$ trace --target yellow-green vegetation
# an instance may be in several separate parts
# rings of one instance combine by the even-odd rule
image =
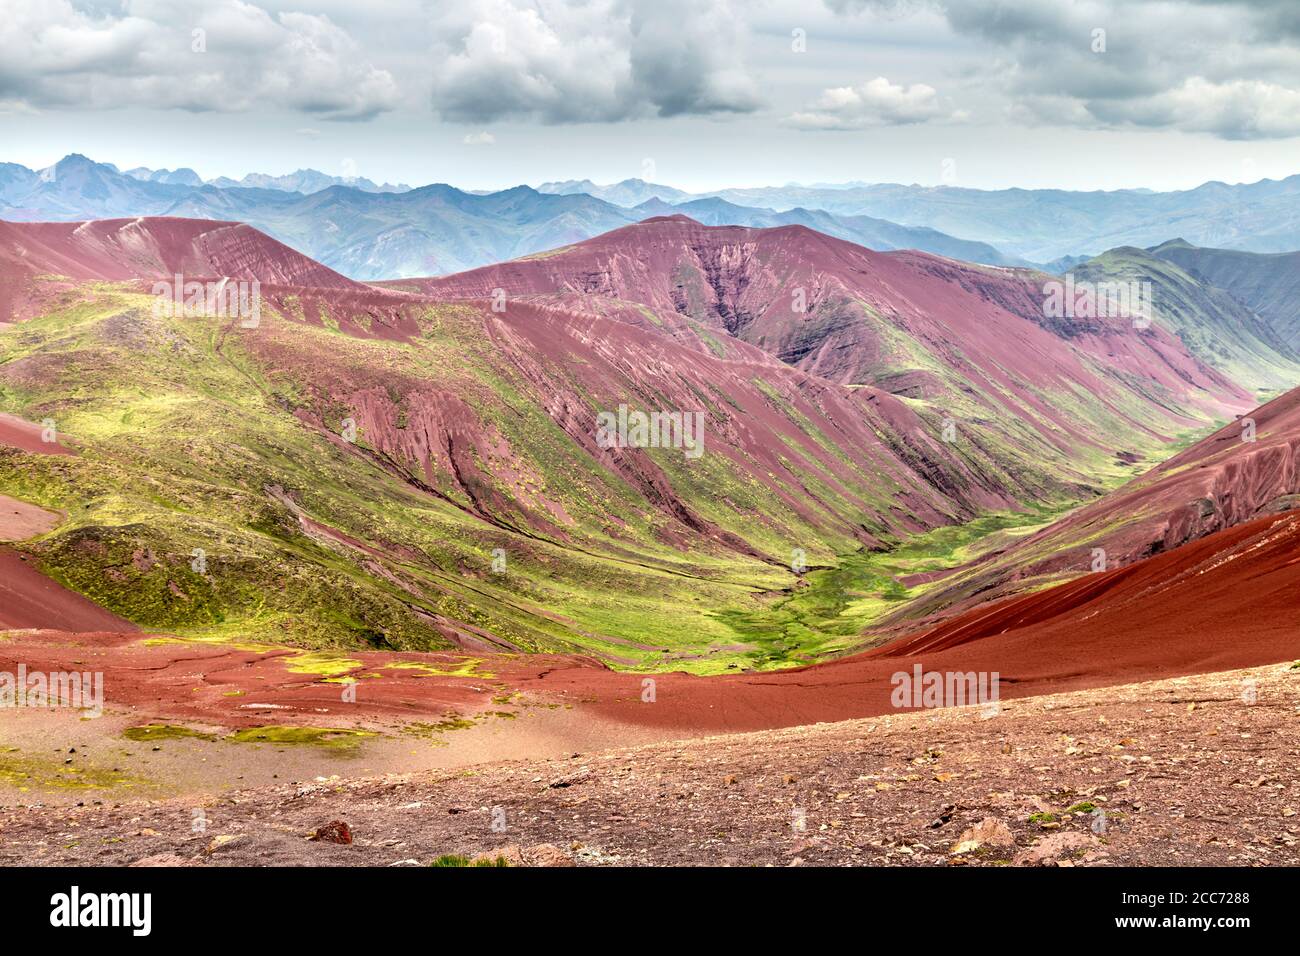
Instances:
[[[294,296],[263,304],[262,327],[246,331],[218,319],[153,316],[151,298],[122,285],[94,284],[80,302],[0,331],[0,411],[55,421],[81,452],[75,456],[40,456],[0,447],[0,492],[67,513],[65,524],[21,549],[52,578],[151,631],[260,652],[291,646],[286,668],[339,683],[398,669],[420,674],[491,678],[480,658],[453,665],[399,662],[367,670],[356,652],[448,650],[455,629],[501,641],[505,650],[592,653],[626,669],[716,671],[796,665],[857,647],[862,630],[923,591],[896,582],[903,575],[959,562],[990,534],[1010,534],[1069,492],[1130,478],[1135,466],[1116,464],[1112,449],[1075,450],[1068,481],[1052,475],[1068,459],[1020,422],[1000,423],[1009,439],[1043,451],[1029,468],[1023,450],[966,429],[954,452],[993,463],[990,473],[1030,507],[1027,516],[991,515],[904,541],[885,524],[905,490],[880,464],[845,453],[778,387],[756,379],[753,400],[767,403],[790,423],[776,451],[786,471],[761,482],[719,454],[687,461],[678,449],[652,449],[647,454],[694,516],[748,546],[752,554],[700,533],[683,545],[682,527],[639,488],[586,452],[546,409],[556,395],[607,408],[577,371],[588,359],[578,352],[540,365],[543,384],[502,358],[472,306],[411,304],[412,342],[391,342],[346,334],[378,320],[344,310],[319,314]],[[1099,422],[1114,414],[1092,395],[1043,395],[1045,401]],[[736,397],[702,381],[691,383],[695,401],[711,415],[736,406]],[[925,349],[899,332],[890,345],[904,368],[927,368]],[[915,398],[910,403],[937,435],[943,414],[976,416],[979,405],[947,410]],[[634,406],[673,407],[646,383]],[[803,549],[812,571],[800,578],[789,567],[792,548]],[[949,466],[932,462],[936,483],[965,481]],[[423,461],[401,449],[440,434]],[[888,552],[860,551],[863,532],[893,546]],[[359,423],[355,444],[339,439],[346,419]],[[728,349],[701,326],[699,332],[715,355]],[[791,499],[808,503],[811,519],[789,508]],[[441,434],[433,419],[456,421],[456,430]],[[837,462],[834,476],[815,465],[818,458]],[[483,438],[467,451],[462,433]],[[1157,454],[1155,439],[1134,453]]]
[[[437,858],[428,865],[432,867],[510,867],[508,860],[503,857],[487,858],[472,860],[464,855],[448,854]]]
[[[472,718],[467,718],[455,712],[449,712],[438,722],[414,722],[403,727],[403,733],[409,736],[428,738],[451,731],[470,729],[478,722],[487,718],[490,714],[479,714]]]
[[[211,733],[179,725],[149,724],[126,728],[121,735],[128,740],[145,743],[178,740],[196,740],[212,742],[268,744],[279,746],[291,746],[306,745],[323,747],[335,750],[354,751],[364,739],[380,736],[377,732],[347,728],[328,728],[287,725],[274,725],[246,728],[224,734]]]
[[[740,668],[766,669],[801,665],[864,647],[864,635],[874,624],[927,592],[929,585],[905,586],[899,578],[961,566],[989,549],[1048,525],[1064,508],[1046,506],[1023,513],[993,513],[961,525],[943,527],[908,539],[890,550],[879,552],[860,551],[841,557],[832,568],[810,569],[794,592],[771,602],[767,607],[745,614],[720,612],[753,649],[714,654],[700,661],[680,662],[678,666],[701,674]]]
[[[142,781],[122,772],[90,766],[79,766],[41,757],[19,754],[15,748],[6,748],[0,754],[0,783],[23,792],[34,790],[103,790],[140,785]]]
[[[496,675],[481,669],[484,662],[482,658],[466,658],[462,660],[444,667],[421,661],[401,661],[385,662],[382,666],[382,670],[404,670],[415,671],[415,677],[437,676],[474,677],[490,679]]]
[[[0,332],[0,409],[36,420],[50,416],[82,451],[77,457],[35,456],[0,448],[0,492],[67,512],[68,520],[57,532],[25,547],[41,569],[63,584],[150,630],[255,648],[291,645],[310,650],[434,650],[450,644],[430,623],[437,616],[489,632],[522,651],[582,651],[645,668],[658,664],[664,647],[695,653],[736,636],[708,611],[748,606],[756,593],[788,586],[793,576],[772,563],[712,546],[685,551],[659,540],[666,516],[647,508],[639,492],[586,456],[505,370],[494,365],[466,306],[422,307],[417,317],[424,337],[407,345],[361,340],[306,321],[296,298],[280,303],[291,324],[266,303],[260,330],[230,330],[217,319],[154,317],[151,298],[105,284],[88,300]],[[530,465],[516,484],[473,490],[501,502],[490,523],[474,512],[474,501],[444,468],[430,489],[414,464],[377,459],[363,427],[351,449],[304,421],[300,413],[318,414],[333,433],[353,411],[330,384],[298,378],[288,368],[315,369],[329,355],[329,370],[373,370],[400,425],[409,393],[434,386],[455,393],[476,418]],[[808,526],[790,522],[768,490],[735,480],[719,462],[704,462],[684,484],[706,515],[780,555],[797,539],[820,561],[851,545],[848,538],[820,539]],[[356,668],[355,658],[333,653],[288,661],[292,669],[340,680]],[[550,501],[562,508],[563,537],[531,531],[522,506],[545,507]],[[299,357],[299,363],[263,358],[255,333]],[[509,555],[507,571],[490,570],[497,547]],[[682,471],[682,455],[664,452],[665,467]],[[38,367],[39,376],[9,373]]]
[[[122,734],[126,739],[138,742],[153,742],[165,740],[185,739],[214,740],[216,735],[177,725],[150,724],[126,728]]]
[[[360,340],[311,324],[289,326],[265,307],[261,334],[283,336],[309,370],[330,354],[342,369],[371,368],[402,383],[388,392],[398,416],[406,389],[451,388],[512,447],[528,448],[528,461],[557,463],[554,475],[536,475],[533,499],[559,501],[570,518],[569,543],[515,530],[528,527],[524,514],[500,513],[495,525],[470,512],[474,503],[447,472],[430,495],[421,475],[399,473],[372,455],[363,429],[354,450],[339,446],[294,413],[319,408],[334,433],[351,409],[312,397],[312,384],[266,367],[255,346],[213,320],[154,317],[149,297],[106,286],[87,302],[0,332],[0,368],[39,364],[41,376],[0,375],[0,410],[55,421],[82,448],[79,457],[34,456],[0,448],[0,492],[68,512],[63,528],[26,548],[46,574],[144,627],[195,639],[316,649],[432,650],[450,646],[429,621],[439,616],[491,632],[520,650],[584,651],[648,663],[662,644],[701,643],[729,636],[701,610],[744,602],[753,590],[785,584],[789,577],[766,563],[727,552],[685,553],[657,540],[664,516],[647,512],[636,492],[576,451],[570,438],[480,354],[485,347],[464,320],[465,306],[427,308],[418,317],[426,337],[407,346]],[[347,656],[295,659],[289,666],[332,680],[356,666]],[[374,547],[381,559],[302,524],[300,514]],[[624,515],[619,541],[608,546],[609,514]],[[510,555],[506,573],[490,571],[496,547]],[[696,623],[666,636],[663,622],[673,616]],[[300,304],[292,300],[285,310],[300,319]],[[501,488],[502,497],[525,494],[520,488]]]
[[[308,745],[343,751],[354,751],[363,739],[379,736],[376,732],[353,729],[325,728],[282,725],[274,725],[238,730],[226,736],[223,740],[235,743],[269,744],[279,746],[289,746]]]

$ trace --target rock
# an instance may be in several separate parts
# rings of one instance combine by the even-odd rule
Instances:
[[[513,844],[478,854],[470,859],[471,865],[492,864],[503,858],[508,866],[517,867],[571,867],[575,865],[571,856],[561,849],[551,844],[540,844],[525,848]]]
[[[353,840],[350,828],[346,822],[339,820],[335,820],[317,828],[308,838],[313,841],[346,845],[351,844]]]
[[[524,850],[523,855],[529,866],[540,867],[571,867],[575,865],[571,857],[561,849],[551,844],[539,844]]]
[[[949,822],[956,808],[954,804],[947,804],[942,809],[938,817],[933,820],[928,824],[928,828],[935,829],[942,827]]]
[[[1061,857],[1091,848],[1098,842],[1089,834],[1071,831],[1055,834],[1045,837],[1033,846],[1017,855],[1014,861],[1017,865],[1040,866],[1061,864]]]
[[[205,854],[210,855],[227,850],[234,845],[246,842],[247,838],[242,835],[221,834],[213,838],[204,849]]]
[[[989,817],[962,833],[949,853],[956,855],[970,852],[984,845],[995,846],[1012,846],[1015,842],[1014,834],[997,818]]]

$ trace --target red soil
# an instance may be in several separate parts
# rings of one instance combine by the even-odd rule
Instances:
[[[1285,511],[1300,503],[1300,389],[1295,389],[1248,414],[1255,427],[1254,441],[1243,441],[1247,419],[1231,423],[1117,490],[1073,512],[1040,531],[970,565],[906,581],[910,584],[925,579],[949,582],[927,594],[925,607],[947,616],[1025,589],[1025,582],[1036,583],[1045,575],[1087,574],[1093,562],[1093,548],[1104,548],[1108,567],[1123,566],[1252,519]]]
[[[952,366],[1029,422],[1059,422],[1044,434],[1064,445],[1081,436],[1064,414],[1023,386],[1062,385],[1103,397],[1115,385],[1091,371],[1102,353],[1124,370],[1203,397],[1201,404],[1220,411],[1244,402],[1239,391],[1198,364],[1162,332],[1139,336],[1100,324],[1064,333],[1038,325],[1033,284],[1024,273],[971,267],[916,253],[877,254],[797,227],[775,230],[710,229],[677,217],[623,230],[553,255],[437,282],[439,294],[476,294],[497,284],[513,292],[552,290],[616,295],[676,314],[670,279],[685,256],[714,281],[719,322],[740,321],[751,344],[728,342],[728,362],[607,315],[512,302],[507,314],[475,313],[498,358],[532,386],[557,424],[694,532],[724,536],[677,500],[663,472],[644,456],[601,454],[582,416],[591,405],[565,376],[582,372],[582,391],[606,401],[643,392],[691,408],[692,392],[661,369],[673,369],[686,380],[715,383],[736,405],[709,440],[738,470],[758,477],[783,467],[773,453],[789,437],[834,487],[835,458],[796,430],[749,380],[759,376],[849,455],[899,481],[905,490],[890,524],[938,524],[947,509],[989,507],[1007,494],[956,460],[947,484],[916,471],[901,437],[921,430],[908,404],[875,389],[840,390],[814,375],[855,382],[881,349],[867,322],[846,323],[791,369],[755,353],[762,347],[779,354],[798,329],[788,307],[789,284],[806,283],[811,295],[856,297],[930,347],[959,349]],[[1019,598],[982,606],[878,651],[799,670],[703,678],[680,674],[654,675],[654,703],[643,702],[645,675],[615,673],[586,658],[486,655],[478,677],[454,678],[384,668],[401,659],[447,665],[452,655],[350,654],[383,677],[359,682],[357,704],[341,705],[342,686],[285,667],[291,651],[260,652],[186,642],[145,645],[133,626],[51,581],[11,552],[0,550],[0,628],[60,628],[0,641],[0,661],[59,670],[77,663],[105,672],[110,705],[135,707],[151,717],[206,719],[232,725],[289,718],[312,724],[398,715],[427,720],[447,710],[491,710],[493,696],[516,690],[564,701],[615,721],[695,732],[763,729],[891,712],[891,676],[900,671],[997,671],[1006,698],[1268,663],[1300,656],[1293,623],[1300,576],[1300,514],[1241,524],[1141,562]],[[419,331],[403,305],[420,299],[359,286],[242,225],[166,219],[19,225],[0,223],[0,276],[60,273],[88,280],[231,275],[280,285],[338,287],[370,321],[339,325],[353,334],[401,338]],[[442,453],[468,468],[477,457],[510,455],[479,424],[462,396],[419,382],[403,382],[411,424],[399,430],[384,374],[303,352],[290,324],[268,323],[248,345],[278,364],[310,363],[315,385],[352,408],[372,444],[392,460],[443,470]],[[1292,447],[1267,410],[1260,411],[1262,467],[1249,471],[1229,462],[1216,471],[1229,483],[1237,521],[1276,489],[1241,474],[1294,475]],[[28,451],[64,451],[39,441],[39,426],[0,417],[0,440]],[[1211,463],[1185,454],[1166,466],[1174,501],[1189,490],[1179,484]],[[790,493],[789,508],[812,520],[818,504]],[[362,542],[317,524],[316,531],[363,550]],[[511,504],[475,498],[472,505],[487,515]]]
[[[62,522],[62,516],[24,501],[0,494],[0,541],[20,541],[47,532]]]
[[[176,274],[195,280],[225,277],[309,288],[362,291],[366,288],[243,223],[158,217],[80,222],[20,223],[0,221],[0,321],[25,316],[27,299],[36,294],[33,283],[35,276],[62,276],[77,280],[171,279]]]
[[[99,630],[136,631],[134,625],[102,608],[86,598],[61,586],[31,566],[30,562],[11,551],[0,547],[0,628],[60,628],[70,631],[94,631]]]
[[[450,654],[349,654],[363,665],[353,673],[382,672],[381,679],[359,681],[357,703],[341,703],[343,686],[285,668],[290,650],[265,653],[184,642],[144,646],[137,635],[43,633],[14,636],[0,645],[0,670],[24,660],[30,668],[65,669],[71,660],[104,672],[110,705],[132,707],[148,718],[185,718],[232,726],[275,722],[358,723],[397,717],[414,721],[435,719],[450,709],[464,713],[493,709],[492,698],[513,691],[571,705],[605,720],[690,734],[793,726],[894,712],[892,676],[920,665],[925,672],[998,672],[1004,699],[1252,666],[1300,657],[1294,622],[1300,583],[1300,514],[1294,513],[1241,525],[1132,566],[1095,574],[1045,591],[979,608],[928,631],[865,654],[797,670],[703,678],[679,673],[648,675],[612,672],[588,658],[501,654],[482,658],[477,677],[422,676],[419,671],[383,669],[399,661],[421,661],[446,669],[458,659]],[[654,702],[643,701],[647,678],[654,680]]]
[[[1123,319],[1045,319],[1043,311],[1045,275],[1028,271],[976,266],[915,251],[880,253],[797,226],[762,229],[731,226],[707,227],[681,215],[650,219],[556,251],[436,279],[404,280],[399,285],[442,297],[489,297],[498,287],[512,296],[551,295],[612,298],[640,303],[671,319],[683,313],[708,322],[804,370],[840,384],[885,383],[882,368],[893,368],[901,358],[881,324],[900,329],[949,366],[946,383],[971,397],[981,392],[990,407],[1023,420],[1045,440],[1068,452],[1076,442],[1105,446],[1106,435],[1089,434],[1042,393],[1087,393],[1108,406],[1113,414],[1140,429],[1146,424],[1131,417],[1125,396],[1135,380],[1158,384],[1186,406],[1219,418],[1252,407],[1250,394],[1192,356],[1177,338],[1157,326],[1138,333]],[[894,389],[916,388],[915,369],[903,368],[904,381],[887,383]],[[790,302],[796,290],[806,297],[806,312],[795,313]]]
[[[867,653],[799,670],[709,678],[672,674],[655,676],[655,704],[641,702],[642,676],[603,672],[581,665],[543,673],[517,686],[527,691],[559,691],[578,698],[595,698],[591,706],[602,715],[637,724],[666,725],[693,730],[753,730],[893,712],[891,675],[921,665],[926,672],[998,671],[1002,698],[1013,698],[1251,666],[1300,657],[1295,621],[1300,585],[1300,514],[1293,513],[1241,525],[1126,568],[1102,572],[1044,591],[972,610],[932,630]]]
[[[1300,389],[1295,389],[1248,414],[1255,426],[1254,441],[1243,441],[1244,420],[1228,425],[1156,467],[1128,485],[1056,523],[1049,529],[1054,538],[1066,540],[1070,537],[1089,538],[1088,548],[1105,545],[1110,561],[1128,562],[1155,551],[1172,549],[1192,539],[1253,518],[1281,504],[1289,506],[1289,496],[1300,494]],[[1041,540],[1027,539],[1020,547],[1039,547]]]
[[[59,442],[45,442],[42,438],[43,426],[0,412],[0,444],[14,447],[26,452],[70,455],[75,453]]]
[[[702,393],[726,396],[710,412],[706,439],[709,455],[726,458],[728,468],[743,480],[762,484],[803,520],[874,545],[878,540],[864,525],[911,533],[985,510],[1012,507],[1018,499],[1015,490],[1004,488],[991,460],[976,450],[964,456],[929,433],[915,411],[901,399],[873,388],[844,389],[779,362],[756,347],[728,340],[726,358],[604,315],[520,301],[495,314],[482,303],[459,309],[444,320],[464,323],[486,344],[485,357],[553,419],[579,449],[624,479],[670,519],[663,534],[685,544],[701,533],[745,554],[753,548],[699,515],[672,475],[642,449],[597,448],[592,407],[613,409],[623,402],[653,408],[698,409]],[[526,497],[522,481],[515,485],[516,501],[506,500],[501,477],[528,466],[526,454],[513,449],[495,425],[483,419],[455,378],[434,382],[355,362],[347,353],[322,354],[298,333],[296,323],[269,321],[244,344],[265,366],[293,370],[312,383],[321,412],[298,414],[317,426],[330,403],[346,403],[370,446],[430,486],[454,477],[461,484],[439,489],[469,498],[480,517],[524,515],[540,533],[565,540],[570,521],[548,502]],[[896,508],[884,511],[860,490],[894,482]],[[419,332],[399,314],[390,326],[376,320],[366,334],[400,336]],[[810,423],[827,441],[819,443],[801,423]],[[771,400],[774,392],[797,416]]]

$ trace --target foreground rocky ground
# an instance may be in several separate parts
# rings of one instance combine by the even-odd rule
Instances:
[[[14,806],[0,810],[0,863],[7,865],[191,864],[196,865],[425,865],[446,854],[503,856],[516,864],[643,865],[1294,865],[1300,862],[1300,668],[1272,666],[1010,701],[993,716],[977,708],[908,713],[763,733],[702,738],[540,761],[511,761],[458,770],[365,779],[320,778],[208,798],[79,807]]]

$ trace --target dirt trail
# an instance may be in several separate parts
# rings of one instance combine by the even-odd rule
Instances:
[[[30,560],[10,550],[0,547],[0,629],[58,627],[71,631],[88,632],[108,630],[117,631],[136,631],[135,625],[113,614],[86,598],[63,587],[34,568]]]
[[[0,494],[0,542],[21,541],[44,533],[54,528],[63,520],[61,515],[24,501]]]
[[[0,413],[0,444],[11,446],[30,453],[73,455],[74,451],[57,441],[48,442],[43,439],[44,427],[40,425],[6,413]]]
[[[1300,785],[1294,772],[1300,755],[1300,670],[1272,666],[1014,701],[991,717],[971,708],[918,712],[762,733],[696,739],[546,760],[506,762],[477,768],[355,780],[298,780],[210,799],[66,808],[31,806],[0,810],[0,863],[31,865],[127,864],[147,859],[199,865],[361,865],[426,864],[440,856],[552,844],[561,851],[545,855],[589,865],[647,864],[1108,865],[1294,865],[1300,862]],[[347,822],[355,840],[348,846],[310,840],[308,834],[335,819]]]

